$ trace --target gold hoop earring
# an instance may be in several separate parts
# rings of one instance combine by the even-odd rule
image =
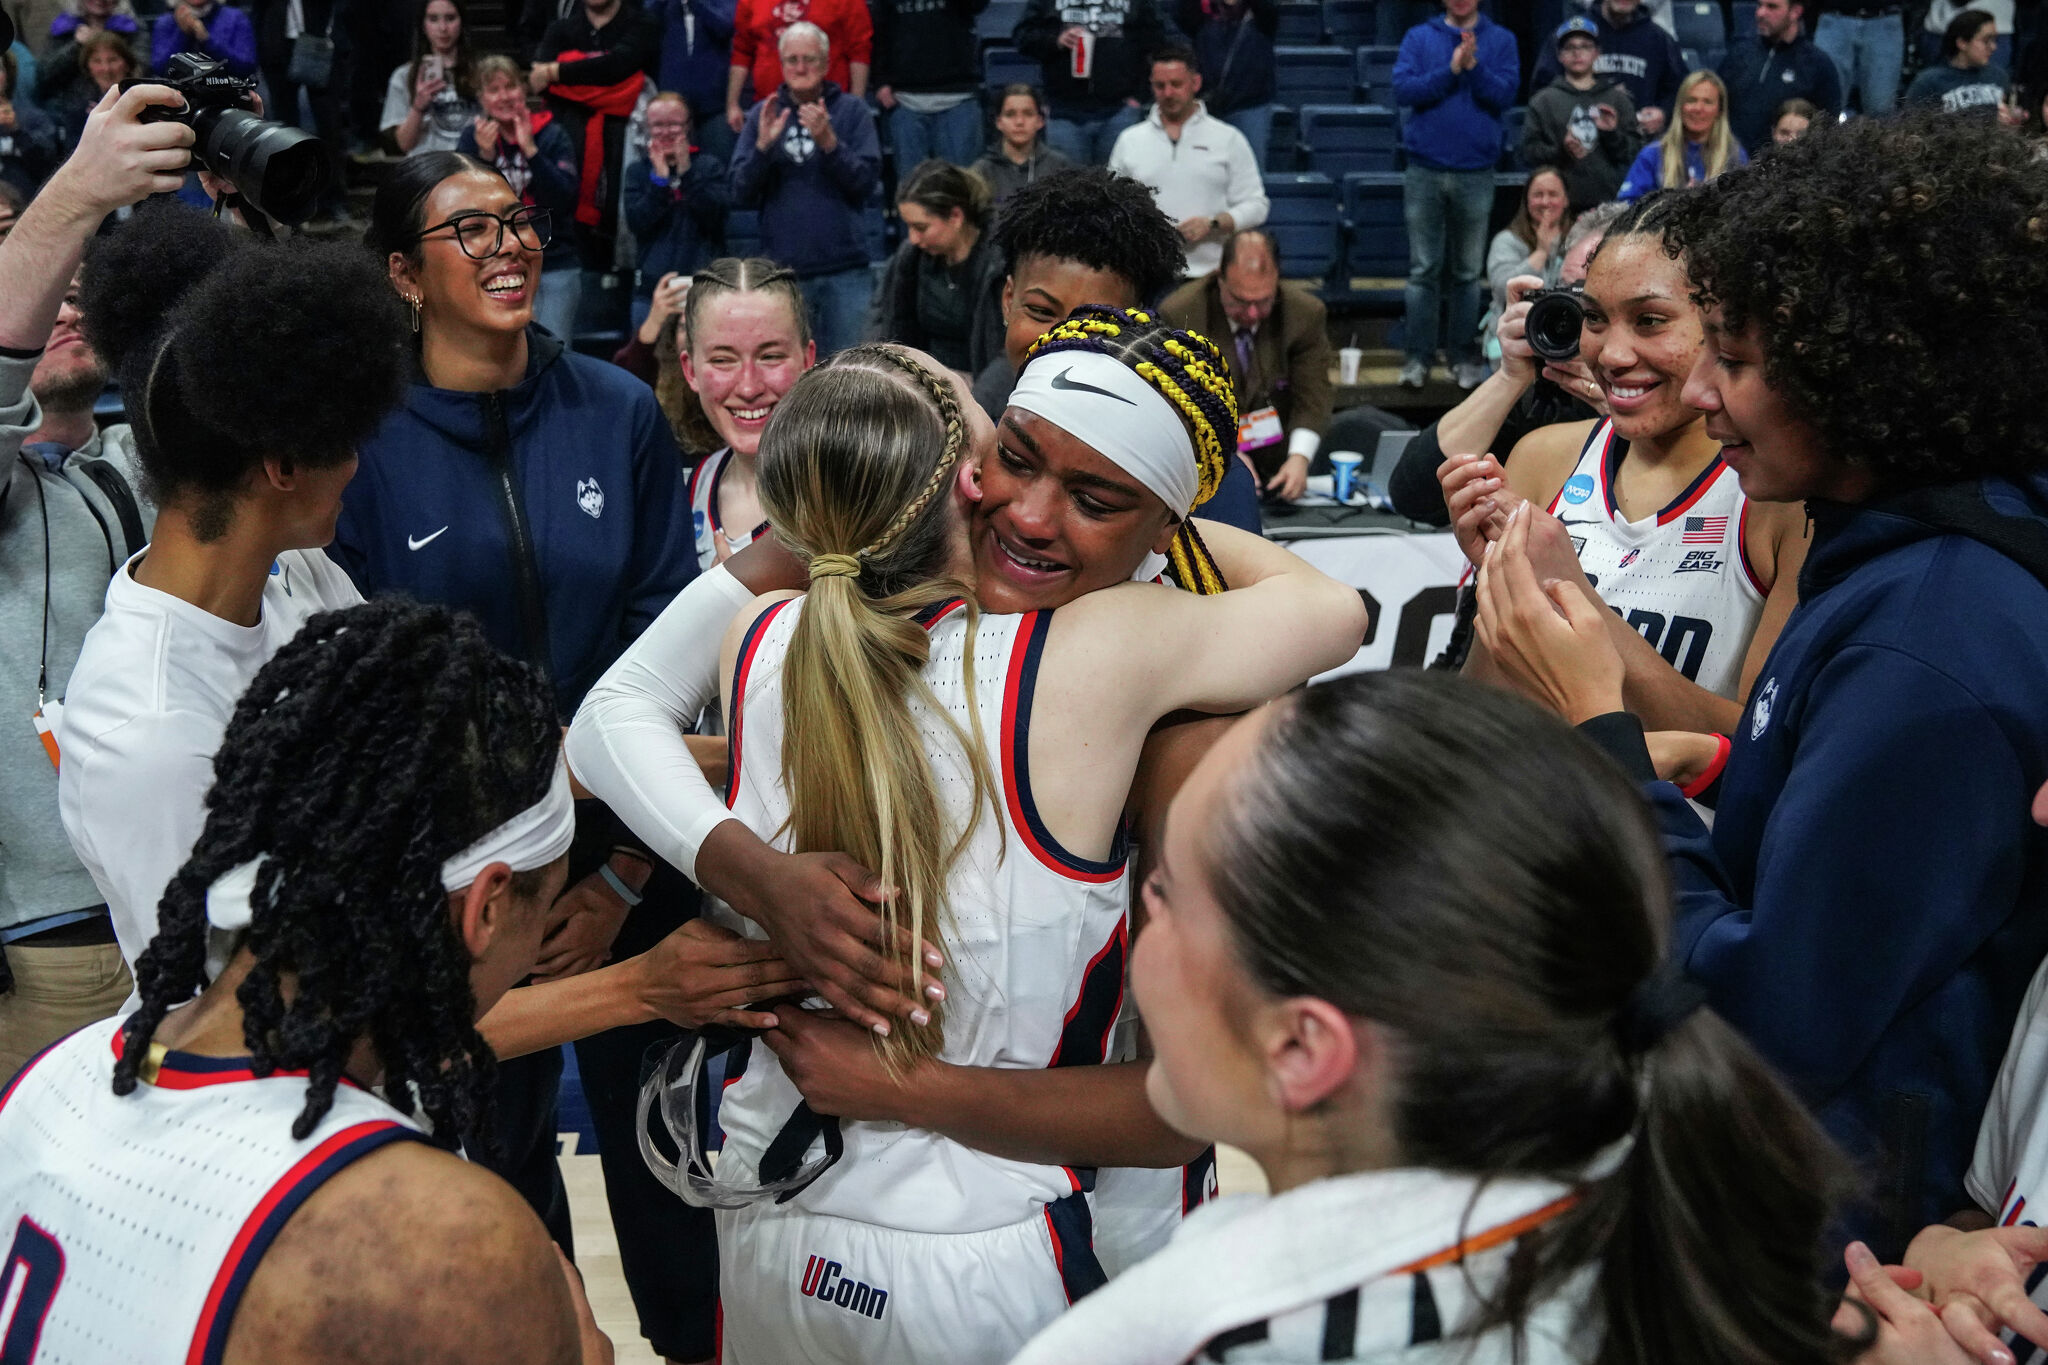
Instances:
[[[406,301],[410,307],[410,330],[417,335],[421,327],[421,298],[417,295],[406,296]]]

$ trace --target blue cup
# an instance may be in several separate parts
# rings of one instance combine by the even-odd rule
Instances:
[[[1359,452],[1333,451],[1330,456],[1333,478],[1332,496],[1340,503],[1349,503],[1353,495],[1355,482],[1364,457]]]

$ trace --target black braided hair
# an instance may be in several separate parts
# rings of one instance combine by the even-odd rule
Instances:
[[[1087,303],[1032,344],[1025,363],[1042,354],[1073,351],[1110,356],[1130,368],[1173,405],[1194,442],[1198,479],[1196,507],[1210,500],[1221,485],[1237,446],[1237,405],[1226,361],[1220,349],[1203,334],[1175,329],[1144,310],[1123,310]],[[1191,521],[1184,519],[1169,549],[1169,565],[1179,585],[1205,595],[1223,592],[1228,587]]]
[[[1152,189],[1134,179],[1099,167],[1080,167],[1044,176],[1012,193],[995,212],[990,240],[1003,257],[1005,273],[1014,276],[1021,261],[1032,256],[1074,261],[1125,280],[1139,303],[1153,303],[1176,283],[1185,265],[1183,246],[1174,224],[1159,208]]]
[[[136,966],[142,1006],[128,1022],[113,1084],[117,1095],[131,1092],[160,1021],[205,986],[206,891],[220,875],[263,854],[244,945],[256,964],[237,992],[256,1074],[304,1070],[310,1079],[292,1135],[303,1140],[327,1113],[351,1050],[367,1036],[382,1064],[388,1101],[411,1114],[415,1097],[441,1141],[487,1142],[495,1060],[475,1027],[470,956],[450,920],[440,864],[546,795],[561,743],[551,689],[537,671],[494,650],[471,617],[401,598],[317,614],[257,675],[239,702],[216,756],[204,830],[160,903],[158,932]],[[514,894],[536,895],[547,871],[516,875]],[[296,982],[288,1005],[279,988],[287,974]]]

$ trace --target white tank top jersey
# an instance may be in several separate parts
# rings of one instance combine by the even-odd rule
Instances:
[[[1656,515],[1628,522],[1617,509],[1612,485],[1628,445],[1605,419],[1595,426],[1573,471],[1549,507],[1570,533],[1582,566],[1601,597],[1686,678],[1723,697],[1739,701],[1741,668],[1768,593],[1747,559],[1744,543],[1749,504],[1736,475],[1718,455],[1689,487]]]
[[[1108,861],[1083,860],[1060,847],[1043,825],[1033,801],[1027,764],[1033,691],[1052,612],[978,618],[971,691],[962,672],[969,634],[964,605],[954,601],[924,614],[932,651],[924,676],[947,715],[970,732],[977,712],[997,782],[1001,814],[969,808],[974,786],[964,751],[927,702],[912,699],[942,809],[955,828],[974,817],[974,830],[950,877],[943,932],[948,951],[944,1060],[958,1065],[1029,1068],[1103,1063],[1124,995],[1128,894],[1127,850],[1120,833]],[[843,1123],[844,1156],[792,1201],[792,1208],[920,1233],[970,1233],[1008,1226],[1043,1214],[1054,1226],[1055,1244],[1086,1249],[1085,1198],[1089,1172],[997,1158],[930,1132],[891,1123]],[[789,805],[780,767],[783,737],[782,662],[803,602],[799,597],[770,607],[744,635],[731,689],[731,808],[752,830],[786,848]],[[803,1100],[770,1052],[755,1047],[721,1099],[720,1121],[727,1134],[720,1167],[736,1162],[750,1175]],[[721,907],[747,934],[763,931]]]
[[[0,1096],[0,1245],[0,1360],[47,1365],[209,1365],[222,1359],[236,1311],[260,1260],[292,1214],[334,1173],[391,1141],[424,1140],[416,1124],[371,1094],[346,1082],[337,1088],[333,1107],[305,1141],[292,1139],[291,1126],[304,1105],[306,1082],[302,1071],[254,1077],[247,1058],[215,1058],[163,1051],[153,1076],[126,1096],[114,1095],[110,1082],[121,1045],[119,1021],[102,1021],[71,1035],[38,1055]]]
[[[694,538],[700,571],[708,570],[768,531],[766,520],[754,528],[736,528],[723,525],[718,512],[718,490],[722,479],[733,458],[730,448],[725,447],[704,458],[691,472],[688,484]]]
[[[2048,964],[2036,972],[2020,1010],[2006,1054],[1983,1117],[1965,1187],[1972,1199],[2001,1226],[2039,1226],[2044,1208],[2048,1208],[2048,1112]],[[2048,1353],[2014,1332],[2005,1331],[1999,1337],[2013,1352],[2017,1365],[2041,1365]],[[2048,1277],[2037,1271],[2027,1279],[2030,1296],[2036,1305],[2048,1309]]]

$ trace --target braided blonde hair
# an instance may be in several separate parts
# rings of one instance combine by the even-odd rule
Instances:
[[[994,813],[996,789],[977,711],[964,730],[936,700],[924,678],[930,637],[913,613],[958,598],[967,602],[969,634],[963,665],[970,696],[977,611],[971,586],[949,576],[953,520],[948,514],[948,490],[967,446],[967,427],[952,386],[891,346],[861,346],[842,352],[798,381],[781,402],[759,448],[759,495],[776,533],[811,569],[810,588],[783,662],[783,776],[790,803],[789,827],[797,851],[840,851],[858,859],[896,891],[881,909],[883,957],[899,970],[905,993],[921,997],[920,940],[939,941],[948,878],[985,805]],[[910,699],[921,696],[964,748],[974,787],[967,820],[949,830]],[[940,1009],[931,1004],[932,1023],[919,1027],[899,1020],[879,1046],[892,1068],[938,1052],[943,1039]]]
[[[1221,486],[1237,446],[1237,405],[1225,359],[1217,345],[1199,333],[1174,329],[1145,311],[1084,304],[1030,346],[1026,362],[1046,352],[1077,351],[1111,356],[1131,368],[1175,408],[1194,443],[1197,475],[1196,507],[1210,500]],[[1216,595],[1228,587],[1191,520],[1184,518],[1168,550],[1169,566],[1178,584],[1192,592]]]

